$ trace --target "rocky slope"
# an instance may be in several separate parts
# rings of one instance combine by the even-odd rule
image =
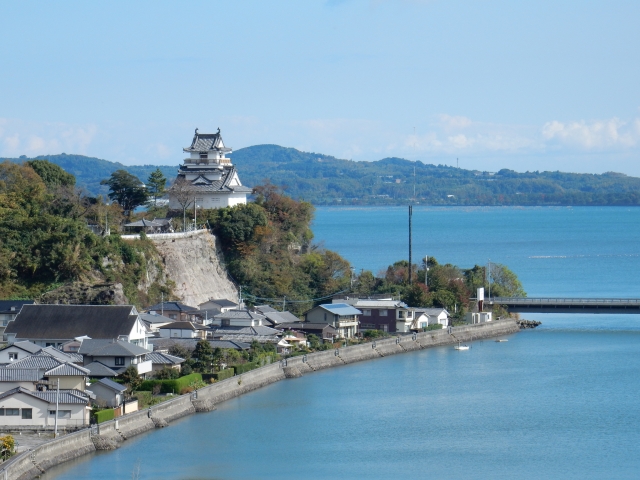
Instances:
[[[163,269],[167,277],[174,283],[173,290],[174,295],[187,305],[195,306],[211,298],[225,298],[236,301],[238,297],[238,291],[229,278],[222,259],[222,255],[216,243],[216,237],[205,231],[201,233],[187,238],[166,239],[151,239],[163,260]]]

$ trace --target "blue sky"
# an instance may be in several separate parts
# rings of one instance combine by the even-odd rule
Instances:
[[[0,156],[77,153],[133,164],[179,164],[197,126],[203,133],[221,128],[226,143],[235,149],[267,142],[356,160],[375,160],[391,155],[449,165],[493,171],[501,168],[590,172],[617,171],[640,177],[640,1],[545,1],[367,0],[118,2],[102,2],[1,2],[0,16]]]

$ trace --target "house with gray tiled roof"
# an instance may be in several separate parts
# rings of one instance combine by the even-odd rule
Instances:
[[[115,382],[107,378],[103,378],[100,380],[92,384],[90,389],[96,398],[96,403],[105,406],[114,408],[120,406],[124,401],[124,395],[127,389],[127,387],[121,384]]]
[[[135,366],[140,376],[146,379],[146,375],[152,371],[152,362],[145,359],[149,350],[125,341],[117,340],[104,340],[88,339],[83,341],[79,353],[83,355],[84,361],[84,366],[88,366],[94,362],[98,362],[119,374],[123,372],[130,366]],[[91,376],[95,376],[90,368]]]
[[[28,356],[32,355],[41,351],[42,347],[31,342],[27,341],[19,341],[0,349],[0,365],[5,365],[23,359]]]
[[[213,320],[212,325],[223,327],[247,327],[245,326],[255,327],[264,325],[265,316],[257,312],[251,311],[247,309],[236,309],[223,312],[215,316]]]
[[[89,402],[89,397],[79,390],[62,390],[34,391],[21,387],[17,387],[0,394],[0,423],[4,428],[21,427],[33,427],[53,429],[56,421],[56,410],[57,412],[57,424],[59,428],[72,427],[79,428],[88,426],[90,411],[87,407]]]
[[[181,369],[181,364],[186,360],[183,358],[171,355],[167,353],[159,352],[151,352],[146,355],[146,360],[152,361],[152,369],[154,372],[166,368],[171,368],[180,371]]]
[[[131,305],[37,305],[24,305],[14,321],[10,322],[5,331],[8,343],[12,344],[21,340],[28,340],[42,347],[52,346],[58,348],[71,340],[84,336],[94,339],[120,339],[143,347],[147,345],[146,335],[147,331],[146,327],[139,317],[136,308]]]
[[[247,194],[251,193],[252,189],[242,185],[237,172],[230,159],[225,155],[233,150],[225,145],[220,133],[220,129],[214,134],[199,133],[196,128],[191,145],[182,150],[190,156],[184,159],[179,169],[176,181],[168,191],[169,195],[169,209],[182,210],[179,188],[182,184],[189,194],[191,205],[194,199],[198,208],[209,209],[222,208],[246,203]]]

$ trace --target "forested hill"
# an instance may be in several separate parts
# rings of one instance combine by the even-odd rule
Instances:
[[[157,165],[149,165],[127,166],[117,162],[113,162],[93,157],[63,153],[56,155],[46,155],[34,157],[38,159],[45,159],[59,166],[76,177],[76,185],[80,188],[85,189],[89,194],[94,195],[102,194],[105,197],[109,191],[108,185],[100,185],[101,180],[108,178],[113,172],[119,169],[123,169],[138,177],[143,183],[156,168],[160,168],[163,173],[168,179],[173,180],[177,172],[178,166]],[[15,162],[20,163],[32,159],[25,156],[18,158],[10,158],[6,159]],[[0,159],[1,163],[5,159]]]
[[[640,205],[640,179],[613,172],[600,175],[553,172],[532,172],[520,173],[505,169],[495,172],[481,172],[440,165],[425,164],[398,158],[387,158],[372,162],[358,162],[272,145],[259,145],[238,150],[231,155],[244,183],[251,185],[259,183],[268,178],[272,183],[284,187],[289,196],[320,205],[405,204],[414,196],[414,180],[416,202],[432,205]]]
[[[387,158],[372,162],[358,162],[272,145],[258,145],[237,150],[230,155],[245,185],[254,186],[269,180],[274,184],[283,187],[288,195],[296,199],[303,199],[317,205],[380,205],[406,204],[414,195],[415,181],[415,202],[431,205],[640,205],[640,179],[612,172],[599,175],[555,172],[531,172],[521,173],[504,169],[497,172],[481,172],[440,165],[425,164],[398,158]],[[127,166],[114,162],[76,155],[61,154],[37,157],[47,159],[76,176],[78,185],[92,194],[107,194],[107,189],[99,183],[117,169],[125,169],[145,182],[155,165]],[[176,175],[177,166],[159,166],[170,182]],[[24,162],[26,158],[10,159]]]

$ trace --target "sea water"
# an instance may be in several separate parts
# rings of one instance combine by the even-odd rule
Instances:
[[[640,474],[640,412],[637,405],[640,394],[640,318],[636,315],[538,315],[524,315],[544,322],[542,326],[510,336],[508,342],[480,341],[463,353],[445,346],[321,371],[293,380],[280,382],[219,405],[215,412],[194,415],[126,441],[118,451],[94,453],[50,470],[43,479],[107,479],[122,478],[161,479],[490,478],[638,478]],[[414,259],[426,254],[466,268],[490,260],[507,265],[517,273],[530,296],[640,297],[638,272],[640,265],[640,208],[414,208]],[[314,228],[316,239],[348,258],[357,267],[377,271],[407,256],[407,223],[406,208],[354,209],[318,208]]]

